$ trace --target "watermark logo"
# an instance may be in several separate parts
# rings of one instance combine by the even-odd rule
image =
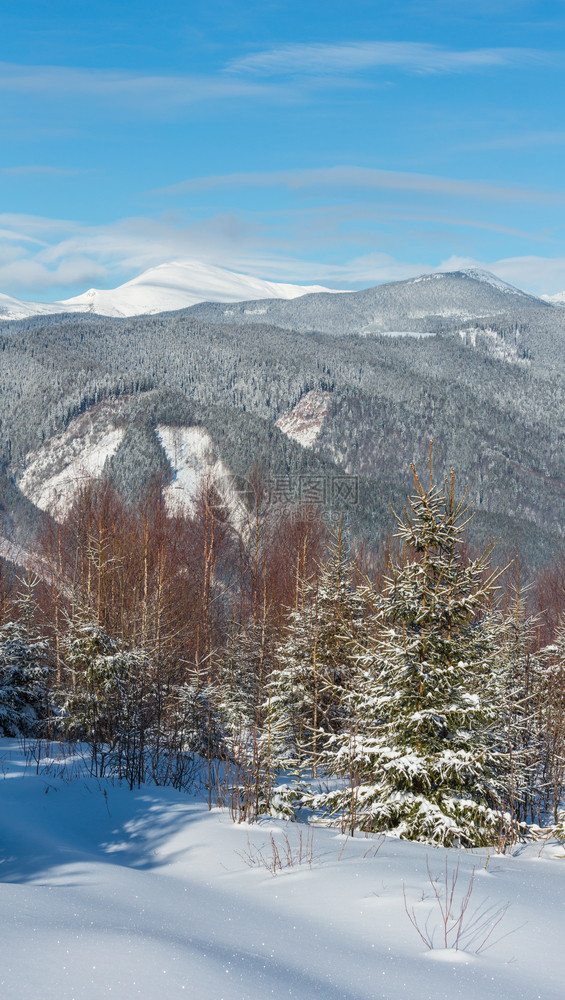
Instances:
[[[305,474],[272,477],[268,482],[268,497],[270,502],[275,505],[301,504],[313,506],[337,508],[359,504],[359,482],[357,476],[344,474],[332,476],[305,473]]]

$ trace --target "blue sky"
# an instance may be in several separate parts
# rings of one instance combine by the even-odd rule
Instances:
[[[330,4],[316,0],[192,0],[85,2],[20,0],[0,12],[0,291],[28,299],[58,299],[95,287],[114,287],[151,265],[191,257],[269,278],[350,288],[476,262],[528,290],[551,293],[565,289],[565,80],[565,2],[530,0],[335,0]]]

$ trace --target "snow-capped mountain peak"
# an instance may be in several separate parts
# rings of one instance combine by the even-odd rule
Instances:
[[[516,294],[531,297],[525,292],[513,285],[501,279],[488,270],[474,266],[463,267],[453,271],[446,271],[427,273],[412,279],[412,284],[416,284],[421,282],[434,281],[451,278],[458,275],[487,284],[506,294]]]
[[[16,320],[36,315],[70,312],[87,312],[114,317],[123,317],[183,309],[201,302],[231,302],[264,299],[292,299],[309,293],[332,291],[320,285],[302,285],[271,281],[194,260],[179,260],[154,266],[114,289],[91,289],[79,295],[57,302],[48,303],[26,302],[0,293],[0,319]]]
[[[552,295],[542,295],[541,298],[545,301],[558,306],[565,307],[565,291],[561,291]]]
[[[510,283],[505,281],[486,269],[475,267],[461,268],[461,273],[475,280],[488,284],[502,292],[507,293],[527,295],[528,294]]]
[[[121,286],[110,290],[91,289],[82,294],[63,301],[59,305],[110,316],[126,316],[157,313],[170,310],[182,309],[203,301],[226,302],[268,298],[292,299],[310,292],[328,291],[321,286],[303,286],[294,284],[275,282],[240,273],[221,267],[191,260],[180,260],[154,266]]]
[[[111,317],[124,317],[178,310],[196,306],[212,304],[212,308],[228,303],[244,303],[234,310],[243,309],[245,320],[266,316],[280,308],[302,311],[320,309],[320,301],[310,293],[334,292],[329,301],[327,296],[322,296],[323,308],[342,312],[337,300],[344,298],[344,291],[313,285],[302,285],[272,281],[194,260],[183,259],[154,266],[114,289],[90,289],[79,295],[61,301],[48,303],[26,302],[0,293],[0,319],[17,320],[36,315],[51,315],[59,313],[94,313]],[[425,273],[415,278],[383,284],[356,294],[389,298],[389,294],[398,298],[399,290],[411,294],[410,289],[428,289],[427,296],[438,297],[437,314],[445,314],[447,307],[438,301],[443,297],[451,301],[454,293],[478,300],[476,283],[481,283],[487,296],[519,297],[522,303],[540,303],[538,299],[479,267],[469,267],[454,271]],[[564,304],[564,294],[542,297],[551,304]],[[348,314],[352,310],[356,293],[347,292]],[[293,306],[290,300],[304,299],[303,303]],[[476,307],[470,307],[469,315],[476,314]],[[233,314],[225,310],[224,320]]]

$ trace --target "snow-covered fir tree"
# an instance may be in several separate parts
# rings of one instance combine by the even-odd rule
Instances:
[[[235,749],[244,747],[253,737],[260,720],[264,679],[270,671],[271,659],[266,624],[261,620],[238,621],[234,618],[231,623],[229,634],[222,650],[218,672],[219,704],[227,740]]]
[[[150,660],[144,650],[124,648],[86,615],[77,615],[69,624],[68,630],[61,644],[64,660],[72,676],[72,692],[65,700],[61,722],[68,736],[86,741],[90,745],[96,770],[102,772],[107,769],[121,777],[126,777],[132,785],[143,781],[145,770],[144,756],[151,727],[156,716],[155,693]]]
[[[177,740],[184,751],[190,753],[197,753],[206,758],[214,758],[221,755],[224,737],[221,716],[215,705],[217,698],[217,691],[211,684],[198,687],[188,682],[174,689],[169,706],[170,719],[168,727],[169,733]]]
[[[519,822],[540,822],[542,805],[545,796],[547,747],[543,717],[544,658],[537,649],[538,616],[528,614],[526,596],[517,584],[509,600],[506,612],[501,618],[501,628],[497,646],[498,669],[492,671],[493,682],[499,687],[497,698],[506,705],[501,721],[505,726],[505,735],[508,758],[508,808]]]
[[[34,613],[35,603],[34,592],[37,581],[29,578],[22,582],[23,587],[16,602],[16,616],[0,628],[0,736],[34,735],[37,731],[41,718],[47,715],[47,701],[46,682],[49,671],[47,642],[39,636],[34,624]]]
[[[565,617],[559,621],[554,641],[551,645],[540,650],[539,659],[541,666],[539,674],[539,710],[542,748],[539,749],[537,758],[541,805],[538,820],[542,825],[549,820],[560,824],[559,836],[565,840],[565,811],[562,807],[565,787]]]
[[[371,642],[357,655],[361,676],[351,697],[356,722],[348,733],[333,739],[324,757],[329,770],[350,778],[350,788],[318,797],[315,803],[331,812],[345,814],[350,829],[389,831],[398,836],[436,844],[469,846],[494,843],[499,836],[507,765],[504,724],[505,707],[499,685],[492,683],[491,671],[496,671],[496,641],[499,628],[488,609],[496,578],[488,572],[489,549],[478,559],[466,561],[461,552],[469,505],[455,500],[453,475],[443,488],[423,487],[414,470],[415,491],[398,522],[397,535],[404,544],[405,558],[392,564],[380,600],[378,624]]]
[[[316,583],[305,582],[300,606],[288,614],[285,638],[276,651],[276,665],[268,679],[262,742],[272,770],[284,770],[292,772],[298,783],[309,774],[316,774],[319,759],[330,737],[341,732],[346,722],[348,709],[347,693],[350,689],[355,666],[351,639],[366,637],[365,624],[366,608],[351,583],[351,570],[346,561],[340,532],[332,548],[332,552]],[[343,641],[344,633],[348,633],[349,641]]]
[[[48,673],[48,644],[38,637],[30,637],[18,621],[5,623],[0,629],[0,735],[7,736],[31,735],[36,732],[40,718],[46,714],[46,680]]]

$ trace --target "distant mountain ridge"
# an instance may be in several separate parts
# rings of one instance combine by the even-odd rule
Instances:
[[[561,291],[553,295],[546,295],[540,296],[543,300],[552,304],[560,306],[565,306],[565,291]]]
[[[565,543],[565,311],[479,273],[464,272],[418,278],[346,295],[315,294],[291,301],[216,305],[219,321],[209,322],[197,315],[204,307],[130,318],[110,318],[87,314],[32,317],[0,324],[2,371],[0,399],[0,533],[7,538],[17,530],[27,546],[28,527],[49,517],[48,511],[74,480],[106,468],[123,497],[139,497],[149,477],[164,475],[173,499],[196,480],[201,454],[214,452],[229,476],[245,481],[256,466],[275,476],[296,477],[305,473],[332,478],[343,475],[358,477],[359,500],[348,514],[352,528],[371,545],[390,530],[389,500],[399,510],[411,485],[410,463],[427,463],[430,439],[434,438],[434,463],[440,475],[453,467],[477,510],[473,545],[501,536],[500,558],[507,561],[519,549],[531,566],[549,558]],[[103,400],[117,400],[118,418],[90,431],[90,413]],[[328,333],[315,333],[308,314],[312,300],[337,311],[314,316],[328,325]],[[294,318],[309,334],[282,328],[281,310],[300,306]],[[431,332],[432,336],[382,336],[378,332]],[[358,336],[373,321],[373,336]]]
[[[337,335],[348,334],[365,335],[395,333],[434,333],[446,325],[513,313],[524,314],[536,309],[553,310],[554,305],[518,289],[479,269],[471,268],[458,271],[427,274],[411,279],[387,283],[345,295],[310,294],[297,301],[254,301],[225,304],[203,303],[194,306],[188,312],[201,320],[234,324],[266,323],[304,333],[322,332]]]
[[[551,307],[562,302],[560,296],[537,298],[478,268],[426,274],[408,280],[391,282],[354,292],[328,289],[321,286],[274,282],[196,261],[180,260],[152,267],[117,288],[106,290],[93,288],[69,299],[48,303],[28,302],[0,293],[0,320],[18,320],[30,317],[75,313],[86,313],[121,318],[193,308],[199,318],[214,322],[247,323],[267,323],[303,332],[353,333],[426,332],[426,320],[433,320],[481,318],[518,308]]]
[[[64,313],[89,313],[118,318],[184,309],[202,301],[227,302],[251,299],[289,299],[314,292],[330,293],[330,290],[318,285],[302,285],[269,281],[216,266],[186,260],[162,264],[149,269],[117,288],[108,290],[92,289],[69,299],[51,303],[26,302],[0,293],[0,319],[17,320],[36,315],[52,315]]]

